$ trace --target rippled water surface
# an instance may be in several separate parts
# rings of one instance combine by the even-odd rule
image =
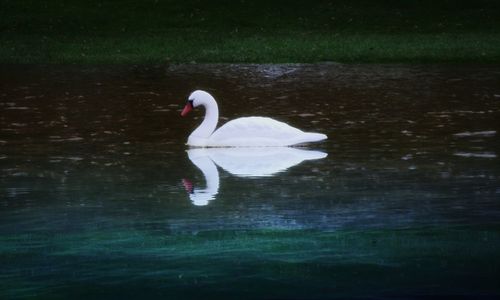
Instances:
[[[327,64],[323,65],[191,65],[152,67],[122,66],[0,66],[0,298],[91,299],[159,298],[170,299],[237,299],[425,298],[434,295],[445,297],[490,298],[500,297],[500,139],[500,66],[463,66],[347,65]],[[239,116],[267,115],[305,130],[327,133],[329,140],[299,148],[187,150],[186,138],[204,117],[201,108],[182,119],[179,114],[191,90],[206,89],[218,99],[222,123]]]

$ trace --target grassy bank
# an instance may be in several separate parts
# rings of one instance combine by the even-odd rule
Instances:
[[[442,0],[324,1],[246,0],[234,1],[170,0],[116,1],[76,1],[0,0],[0,63],[138,63],[193,62],[316,62],[320,61],[367,62],[500,62],[500,2],[495,0],[460,1]]]

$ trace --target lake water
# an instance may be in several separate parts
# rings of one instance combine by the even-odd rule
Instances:
[[[374,65],[321,64],[317,65],[214,65],[142,66],[0,66],[0,298],[85,299],[129,299],[133,298],[194,299],[340,299],[421,298],[431,297],[485,299],[500,297],[500,66]],[[302,129],[328,134],[329,140],[294,149],[257,149],[187,150],[186,138],[204,117],[202,108],[181,119],[180,112],[191,90],[206,89],[218,99],[222,123],[235,117],[255,115],[269,116]]]

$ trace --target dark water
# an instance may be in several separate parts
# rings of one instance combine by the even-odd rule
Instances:
[[[500,298],[500,127],[500,66],[431,66],[330,65],[198,65],[159,67],[109,66],[0,66],[0,298],[93,299],[157,298],[172,299],[237,299],[425,298],[434,295],[452,298]],[[328,157],[291,162],[286,159],[296,154],[263,151],[223,153],[188,153],[184,142],[203,116],[200,110],[182,119],[179,114],[188,94],[199,87],[208,90],[218,99],[222,122],[240,116],[267,115],[305,130],[326,133],[329,140],[296,150],[304,154],[322,153]]]

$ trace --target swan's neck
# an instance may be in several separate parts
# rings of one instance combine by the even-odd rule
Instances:
[[[209,138],[214,131],[217,125],[219,114],[218,110],[218,106],[215,100],[212,98],[207,100],[202,104],[205,108],[205,116],[203,122],[191,133],[190,138],[194,137],[197,138]]]

